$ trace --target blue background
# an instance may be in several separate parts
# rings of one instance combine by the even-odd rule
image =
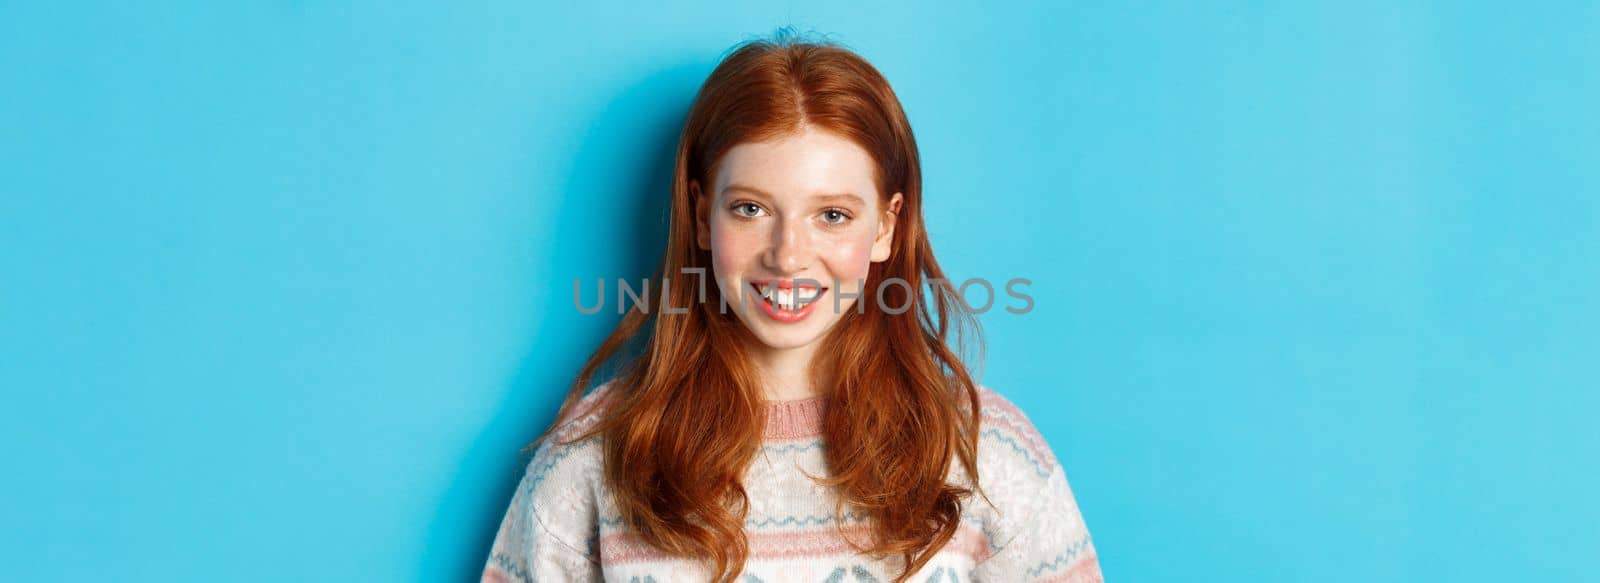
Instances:
[[[693,91],[732,44],[785,24],[830,34],[880,66],[902,97],[923,148],[931,240],[952,277],[1031,278],[1034,313],[989,312],[985,381],[1028,411],[1064,461],[1110,578],[1117,581],[1580,580],[1600,572],[1600,356],[1600,39],[1596,6],[1370,2],[1086,3],[1042,5],[704,2],[675,8],[568,2],[433,6],[305,1],[237,4],[0,3],[0,441],[4,446],[0,580],[462,580],[475,578],[523,462],[517,451],[551,420],[561,389],[616,316],[582,316],[571,306],[572,279],[642,275],[655,263],[672,146]]]

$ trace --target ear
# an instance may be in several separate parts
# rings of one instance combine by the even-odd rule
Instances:
[[[893,236],[899,211],[903,201],[902,193],[896,192],[891,198],[885,209],[881,214],[878,233],[872,245],[871,262],[882,262],[889,258],[892,248]]]
[[[696,235],[698,247],[702,250],[710,250],[710,228],[709,223],[711,202],[703,194],[698,180],[690,179],[689,184],[690,195],[694,208]]]

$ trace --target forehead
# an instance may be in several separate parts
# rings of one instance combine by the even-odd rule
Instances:
[[[777,198],[802,198],[832,194],[854,194],[871,205],[878,197],[875,179],[875,164],[867,151],[848,139],[833,133],[809,128],[803,132],[784,136],[770,141],[742,143],[729,150],[722,160],[717,172],[715,188],[720,197],[731,184],[752,187]]]

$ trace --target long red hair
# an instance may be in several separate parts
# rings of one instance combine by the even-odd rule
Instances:
[[[981,361],[979,327],[937,265],[923,226],[920,157],[911,128],[895,93],[881,73],[857,54],[832,43],[806,42],[782,33],[774,39],[749,41],[735,48],[706,79],[690,109],[677,149],[666,251],[649,289],[661,289],[664,278],[677,278],[664,305],[636,304],[580,370],[543,442],[567,418],[602,368],[616,363],[612,386],[598,402],[599,423],[567,442],[603,435],[604,477],[626,524],[664,553],[711,561],[717,581],[730,581],[741,572],[749,551],[743,529],[749,502],[741,480],[762,443],[765,410],[759,375],[747,359],[744,343],[756,341],[734,314],[723,312],[709,252],[697,248],[692,179],[708,185],[722,156],[735,145],[785,136],[809,125],[837,133],[863,147],[875,161],[881,206],[894,191],[904,194],[888,260],[872,264],[861,299],[865,312],[850,310],[826,335],[814,366],[828,403],[822,423],[830,476],[819,483],[838,488],[837,518],[847,511],[867,516],[873,541],[857,550],[878,557],[897,555],[904,566],[897,583],[922,567],[956,533],[963,503],[974,490],[946,481],[956,463],[976,487],[979,398],[976,382],[962,361],[963,346],[975,339]],[[697,301],[698,287],[682,278],[694,268],[704,270],[706,301]],[[881,306],[876,291],[885,278],[899,278],[910,286],[886,285]]]

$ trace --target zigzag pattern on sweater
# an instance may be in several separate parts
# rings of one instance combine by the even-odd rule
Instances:
[[[1023,412],[987,387],[980,387],[979,453],[985,488],[996,505],[988,507],[979,496],[963,505],[957,534],[924,565],[916,579],[920,583],[960,583],[964,581],[1047,581],[1081,583],[1101,581],[1097,557],[1053,450]],[[625,525],[598,479],[601,451],[598,436],[568,444],[559,442],[594,426],[593,399],[603,388],[590,393],[555,434],[555,443],[544,444],[531,460],[486,564],[484,581],[531,583],[546,578],[662,583],[703,580],[706,566],[695,560],[667,555],[649,544]],[[860,511],[832,514],[832,489],[814,484],[807,478],[826,474],[825,445],[811,404],[790,402],[779,418],[785,420],[778,433],[770,423],[758,463],[745,478],[753,504],[744,522],[748,552],[741,583],[796,582],[858,583],[886,581],[897,573],[897,557],[869,557],[858,553],[871,538],[870,517]],[[952,480],[965,475],[963,468],[954,466]]]

